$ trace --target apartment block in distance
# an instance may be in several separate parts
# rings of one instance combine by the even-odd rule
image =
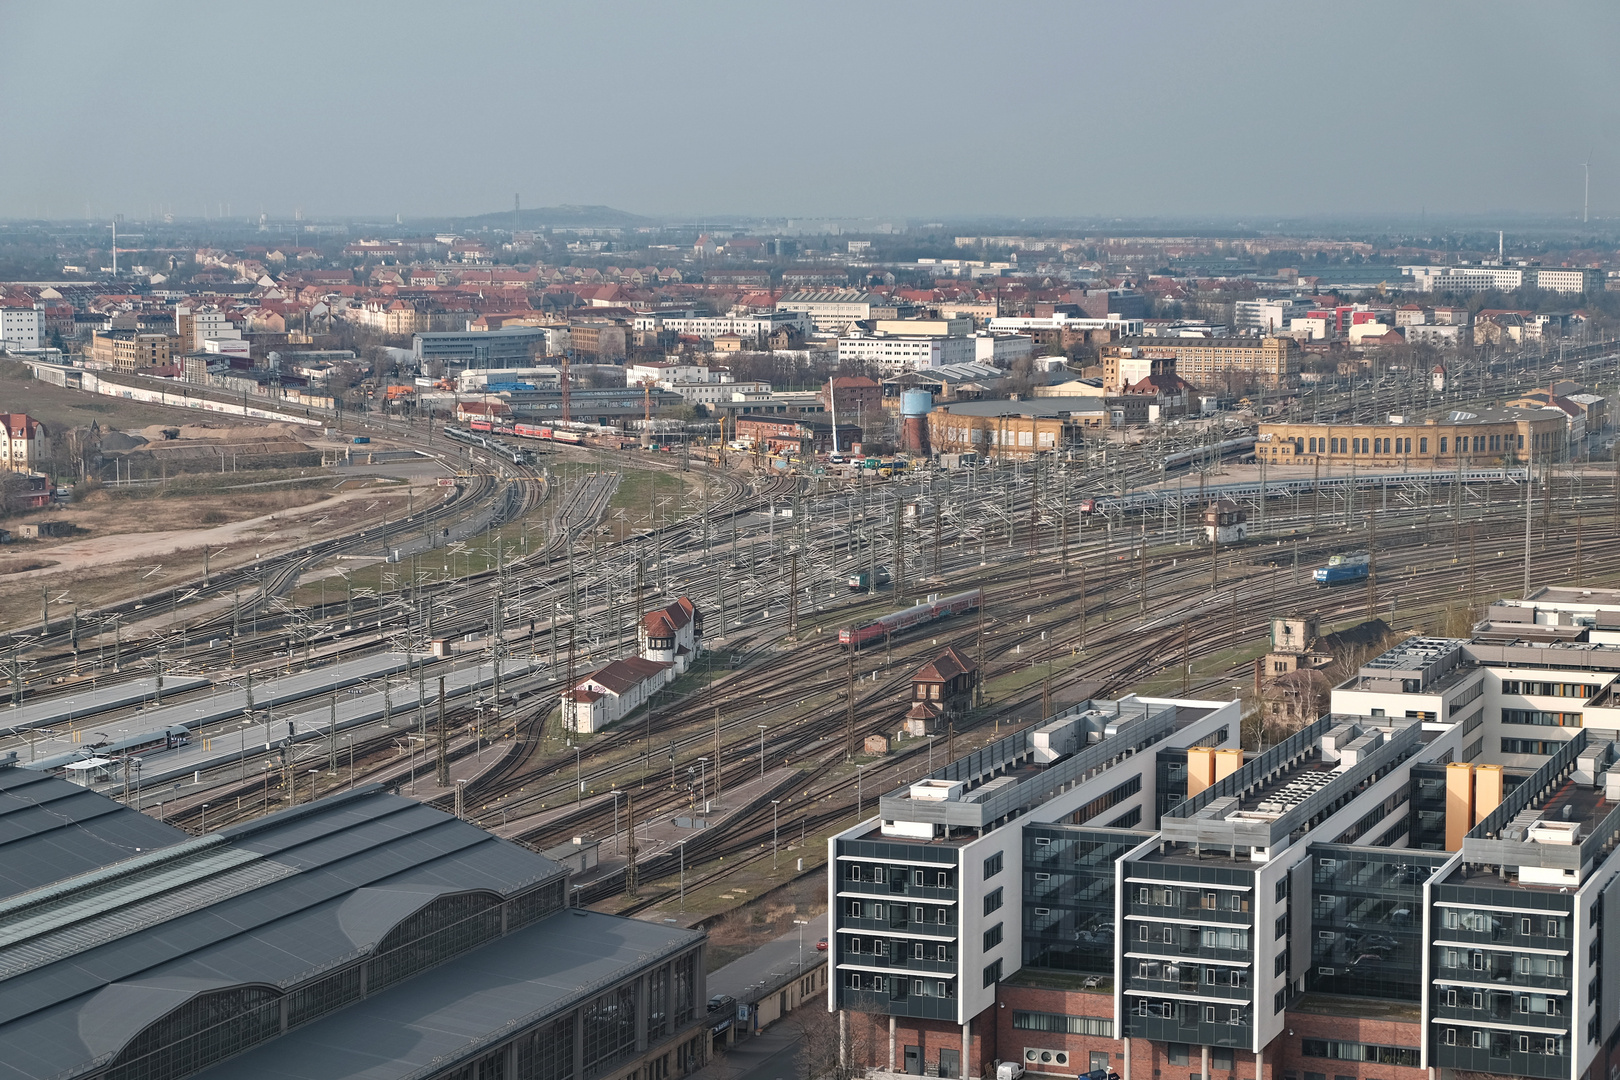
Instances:
[[[999,1061],[1018,1061],[1038,1080],[1109,1069],[1125,1080],[1473,1080],[1482,1075],[1605,1080],[1620,1069],[1620,856],[1620,687],[1620,592],[1545,588],[1525,600],[1496,603],[1469,639],[1414,638],[1369,661],[1332,692],[1330,711],[1263,752],[1237,749],[1237,703],[1139,698],[1092,702],[1016,733],[880,798],[876,815],[830,840],[831,1009],[839,1012],[850,1068],[872,1075],[992,1076]]]
[[[1291,384],[1298,377],[1300,353],[1299,344],[1291,338],[1235,336],[1226,338],[1128,338],[1104,349],[1105,365],[1108,350],[1121,348],[1135,350],[1134,355],[1149,359],[1175,359],[1177,374],[1195,386],[1209,387],[1231,381],[1275,388]]]

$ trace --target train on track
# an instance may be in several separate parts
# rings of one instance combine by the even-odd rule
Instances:
[[[1313,573],[1313,579],[1322,586],[1349,584],[1366,580],[1369,575],[1369,555],[1363,552],[1332,555],[1325,566],[1316,568]]]
[[[443,430],[443,434],[450,439],[490,451],[513,463],[520,466],[533,464],[533,454],[525,449],[511,447],[500,441],[469,430],[453,426],[446,426]]]
[[[1169,473],[1202,461],[1223,461],[1234,459],[1243,460],[1252,454],[1256,443],[1256,437],[1251,435],[1222,441],[1206,447],[1201,447],[1168,455],[1162,461],[1164,472]]]
[[[868,624],[839,630],[839,644],[858,649],[861,645],[887,638],[913,628],[945,618],[978,610],[982,602],[982,590],[977,590],[942,598],[935,596],[925,602],[879,618]]]
[[[639,440],[608,427],[579,423],[540,425],[525,423],[505,423],[483,419],[474,419],[468,422],[472,431],[534,440],[618,450],[631,449],[639,446]]]
[[[849,576],[846,583],[850,592],[865,592],[869,588],[873,576],[872,572],[864,570]],[[878,567],[875,572],[876,586],[881,587],[891,584],[892,577],[888,567]]]
[[[184,746],[188,743],[190,732],[184,725],[172,725],[164,728],[94,743],[86,742],[74,750],[33,761],[19,763],[19,767],[36,771],[51,772],[59,776],[73,772],[68,766],[99,759],[119,759],[137,756],[143,757]]]

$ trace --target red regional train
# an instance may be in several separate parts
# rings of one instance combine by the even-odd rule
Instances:
[[[947,597],[931,599],[927,602],[884,616],[868,624],[853,628],[844,628],[839,631],[839,644],[858,648],[864,644],[900,633],[911,628],[951,616],[978,610],[982,603],[982,589]]]

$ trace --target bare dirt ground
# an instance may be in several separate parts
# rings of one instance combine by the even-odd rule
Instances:
[[[406,485],[368,480],[359,485],[328,476],[319,478],[319,488],[263,489],[256,492],[128,499],[100,492],[83,506],[48,514],[93,530],[91,535],[11,545],[0,558],[0,625],[31,625],[39,620],[42,597],[50,597],[53,618],[65,617],[73,607],[90,608],[199,578],[205,545],[213,571],[234,567],[330,535],[345,533],[403,515],[410,501]],[[416,491],[415,502],[434,497],[436,489]]]

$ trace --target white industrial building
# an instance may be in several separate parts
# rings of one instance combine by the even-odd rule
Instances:
[[[872,319],[873,308],[885,306],[882,298],[857,290],[812,290],[789,293],[776,302],[775,309],[777,313],[799,313],[808,317],[815,331],[823,333],[844,333],[853,323]]]
[[[0,347],[12,350],[34,350],[42,347],[41,332],[42,323],[41,312],[37,307],[0,307]]]
[[[871,365],[886,373],[925,368],[935,368],[946,364],[971,363],[977,360],[977,339],[973,337],[948,337],[928,335],[881,335],[847,334],[839,338],[838,357],[840,361],[857,360]]]

